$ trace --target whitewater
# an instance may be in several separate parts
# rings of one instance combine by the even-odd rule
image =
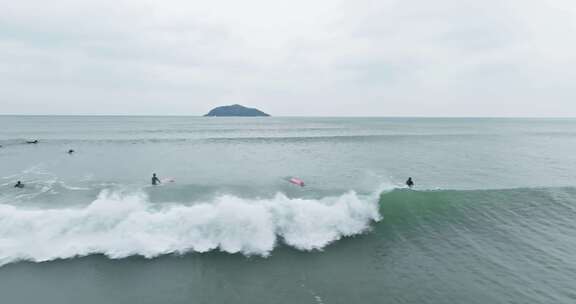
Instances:
[[[209,202],[190,204],[152,204],[143,192],[129,194],[104,190],[99,194],[97,199],[85,207],[60,209],[29,209],[4,204],[0,205],[0,265],[21,260],[40,262],[97,254],[102,254],[115,259],[138,255],[150,258],[169,253],[207,252],[212,250],[249,255],[268,256],[279,241],[300,250],[318,250],[343,237],[359,234],[368,230],[371,222],[379,221],[378,202],[379,191],[370,195],[359,195],[352,191],[337,197],[327,197],[317,200],[311,199],[289,198],[280,192],[272,198],[251,200],[229,195],[220,196]]]

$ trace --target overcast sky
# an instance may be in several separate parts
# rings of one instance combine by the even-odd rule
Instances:
[[[285,116],[576,116],[576,0],[289,0],[215,0],[205,1],[183,0],[0,0],[0,114],[157,114],[200,115],[219,105],[238,103],[259,108],[274,115]]]

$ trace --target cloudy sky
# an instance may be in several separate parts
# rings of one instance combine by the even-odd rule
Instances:
[[[576,116],[576,0],[296,0],[284,1],[262,0],[52,0],[0,0],[0,114],[154,114],[199,115],[218,105],[238,103],[256,107],[274,115],[295,116]]]

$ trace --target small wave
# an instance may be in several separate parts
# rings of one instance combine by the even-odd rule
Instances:
[[[503,138],[513,134],[480,133],[466,132],[425,134],[427,133],[375,134],[363,132],[347,134],[318,134],[312,135],[308,134],[290,135],[291,133],[284,132],[268,134],[264,133],[258,134],[231,136],[225,133],[221,134],[209,134],[205,135],[201,134],[188,136],[181,136],[156,137],[152,138],[144,136],[134,137],[104,138],[56,138],[40,139],[40,143],[44,145],[71,145],[88,144],[131,145],[154,144],[179,144],[202,143],[214,143],[218,144],[225,143],[296,143],[321,142],[360,142],[364,143],[369,141],[373,142],[397,140],[430,139],[441,139],[476,138]],[[544,133],[530,132],[521,135],[530,136],[574,136],[576,133],[559,132],[555,133],[548,132]],[[0,139],[0,145],[8,146],[13,145],[26,145],[23,140],[10,140],[5,143]]]
[[[280,192],[270,199],[246,199],[229,195],[220,196],[208,202],[189,205],[175,204],[152,204],[144,193],[121,194],[117,192],[103,191],[88,207],[60,209],[28,209],[0,203],[0,265],[23,260],[38,262],[97,254],[103,254],[111,258],[121,258],[138,255],[150,258],[165,254],[176,253],[220,251],[250,255],[268,256],[279,242],[300,250],[318,250],[343,237],[359,234],[368,230],[372,222],[380,220],[378,205],[379,192],[371,195],[360,195],[352,191],[339,196],[311,199],[289,198]]]

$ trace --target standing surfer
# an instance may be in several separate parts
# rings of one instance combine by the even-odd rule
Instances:
[[[412,188],[414,185],[414,183],[411,177],[410,176],[406,182],[406,185],[410,188]]]
[[[161,182],[157,176],[156,177],[156,173],[153,173],[152,180],[151,179],[152,185],[156,185],[161,183]]]

